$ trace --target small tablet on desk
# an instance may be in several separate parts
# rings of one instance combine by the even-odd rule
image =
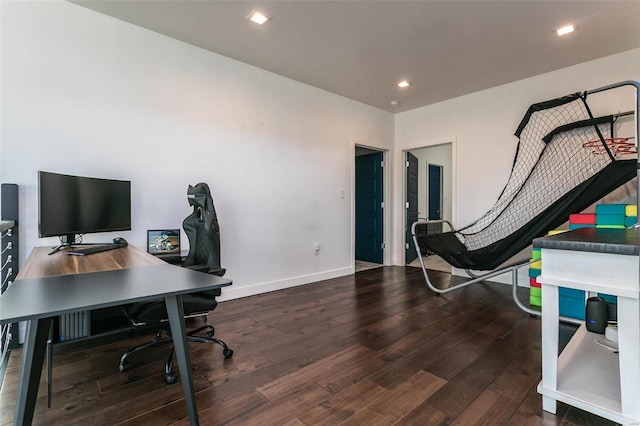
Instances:
[[[168,263],[181,263],[180,229],[165,229],[163,230],[147,230],[147,252],[155,256]]]

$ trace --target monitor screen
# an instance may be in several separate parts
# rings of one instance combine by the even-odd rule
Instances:
[[[131,230],[131,185],[130,181],[117,180],[75,176],[39,171],[39,237],[62,236],[71,236],[79,234],[126,230]]]

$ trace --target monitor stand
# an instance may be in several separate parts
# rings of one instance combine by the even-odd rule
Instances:
[[[48,255],[51,255],[56,253],[61,250],[72,246],[76,240],[76,234],[68,234],[60,237],[61,244],[53,249]]]

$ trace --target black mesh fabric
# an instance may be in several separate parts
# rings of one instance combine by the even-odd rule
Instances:
[[[492,270],[529,245],[532,239],[543,235],[566,221],[569,214],[581,211],[624,183],[636,176],[636,153],[630,159],[628,154],[624,154],[624,159],[605,153],[597,154],[582,144],[595,140],[605,145],[603,138],[613,137],[614,116],[591,118],[585,99],[578,94],[532,105],[515,133],[520,139],[509,180],[492,209],[475,222],[457,231],[427,237],[417,228],[418,239],[423,254],[429,251],[438,254],[455,267],[478,270]]]

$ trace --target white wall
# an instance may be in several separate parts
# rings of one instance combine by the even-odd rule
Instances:
[[[108,241],[117,234],[144,248],[147,228],[178,227],[190,210],[186,198],[187,185],[205,181],[211,188],[221,227],[222,261],[235,285],[224,293],[227,299],[350,273],[353,269],[352,216],[353,140],[369,141],[373,145],[390,149],[393,142],[393,118],[391,114],[227,58],[71,4],[56,2],[1,2],[2,92],[0,181],[20,184],[22,259],[35,245],[55,245],[56,239],[37,239],[37,170],[132,180],[132,231],[86,236],[85,241]],[[314,257],[313,242],[320,242],[321,254]]]
[[[402,230],[402,203],[404,179],[401,172],[402,150],[433,144],[433,141],[456,140],[454,188],[456,192],[456,205],[453,218],[454,226],[461,227],[470,223],[485,213],[494,203],[508,178],[515,152],[517,140],[513,135],[526,110],[531,104],[575,92],[587,90],[626,80],[640,80],[640,48],[618,54],[442,102],[395,115],[395,147],[396,159],[394,177],[394,211],[395,227]],[[600,95],[593,95],[589,98],[595,114],[622,111],[633,109],[633,89],[619,89]],[[403,234],[396,232],[394,242],[394,264],[402,264]]]

